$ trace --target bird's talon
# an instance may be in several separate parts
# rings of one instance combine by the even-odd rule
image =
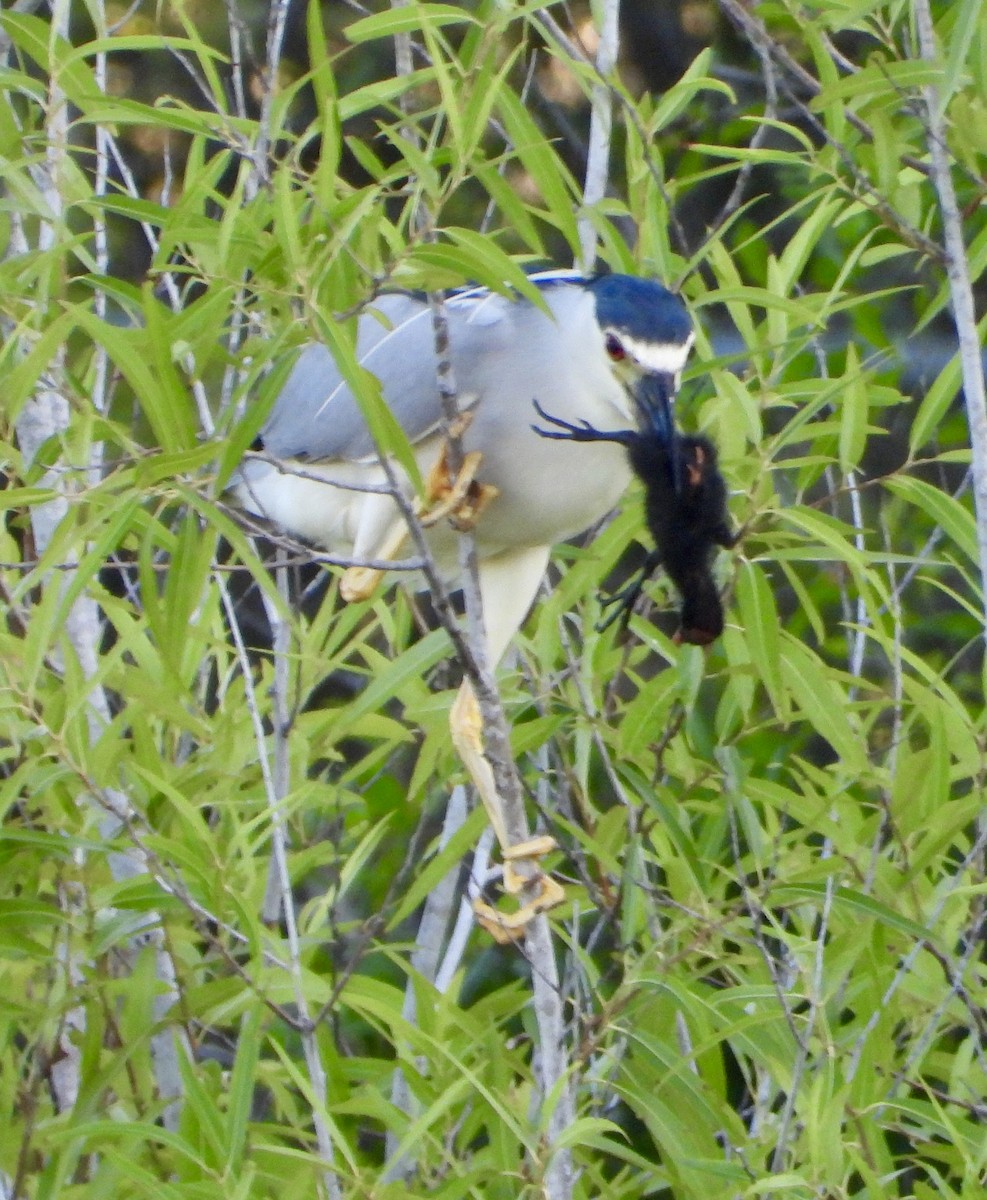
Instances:
[[[519,941],[532,920],[539,915],[564,903],[565,893],[561,885],[547,874],[541,874],[537,879],[523,882],[536,884],[540,889],[539,894],[512,913],[502,913],[483,901],[474,901],[473,908],[477,923],[501,945]],[[507,889],[507,869],[505,865],[505,889]]]
[[[429,506],[420,515],[421,524],[427,528],[433,526],[446,517],[460,533],[472,529],[480,515],[500,491],[494,486],[480,483],[476,478],[482,461],[482,454],[474,450],[465,455],[459,471],[453,479],[449,468],[446,443],[429,475],[426,485],[426,495]]]
[[[496,486],[473,481],[463,502],[456,510],[449,515],[450,524],[459,532],[466,532],[474,528],[479,518],[488,506],[501,492]]]
[[[537,859],[545,856],[557,848],[557,841],[549,835],[541,835],[503,849],[502,853],[505,861],[513,862],[525,859]]]
[[[541,835],[502,849],[503,860],[503,889],[510,895],[519,895],[528,884],[538,883],[544,892],[549,885],[557,887],[551,879],[535,865],[537,860],[544,857],[557,848],[557,844],[554,838],[548,835]],[[532,864],[528,870],[517,870],[515,864],[526,863]]]
[[[474,916],[478,924],[485,932],[489,933],[498,944],[504,945],[519,941],[523,935],[524,926],[515,924],[516,913],[512,915],[503,914],[484,902],[474,901],[473,906]]]

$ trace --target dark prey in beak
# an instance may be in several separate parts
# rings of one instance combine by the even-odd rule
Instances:
[[[678,589],[682,602],[680,627],[676,641],[707,646],[722,634],[724,619],[722,605],[712,570],[715,548],[731,548],[737,540],[728,520],[726,483],[719,471],[717,450],[709,438],[680,436],[673,428],[667,390],[656,386],[638,404],[656,415],[642,430],[599,431],[585,423],[574,424],[550,415],[535,401],[537,415],[554,428],[532,427],[542,436],[560,440],[617,442],[626,448],[633,469],[645,486],[646,521],[656,545],[632,582],[604,602],[618,606],[603,624],[604,628],[622,614],[625,622],[648,579],[660,564]],[[643,406],[654,401],[651,410]]]

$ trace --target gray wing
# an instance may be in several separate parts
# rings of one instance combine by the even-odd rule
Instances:
[[[314,342],[303,349],[273,407],[262,433],[264,448],[279,458],[315,461],[364,459],[375,455],[375,447],[355,397],[341,377],[329,349]],[[386,402],[412,443],[425,438],[441,424],[442,411],[437,385],[433,326],[427,302],[408,294],[383,295],[359,321],[357,351],[361,364],[377,376]],[[491,357],[510,348],[512,319],[522,302],[513,302],[479,289],[450,299],[447,308],[452,359],[463,407],[478,397],[473,394]]]

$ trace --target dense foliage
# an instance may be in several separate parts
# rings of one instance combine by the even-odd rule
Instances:
[[[606,82],[615,113],[606,197],[582,206],[589,100],[600,80],[582,44],[591,22],[554,3],[407,4],[375,13],[276,3],[253,30],[198,13],[192,1],[133,7],[55,2],[3,13],[0,118],[3,330],[0,771],[0,1195],[14,1197],[538,1197],[548,1164],[571,1151],[575,1184],[548,1177],[552,1197],[981,1197],[986,1177],[987,1021],[984,1016],[984,522],[972,503],[970,440],[933,148],[942,119],[982,335],[987,257],[987,27],[979,0],[935,0],[935,52],[923,34],[926,0],[629,5],[637,22],[652,14],[692,56],[659,94],[628,59]],[[457,922],[463,860],[484,872],[483,815],[465,815],[446,722],[455,684],[447,639],[394,590],[360,606],[339,603],[336,579],[297,546],[254,542],[223,495],[301,341],[327,339],[395,454],[405,450],[352,361],[352,319],[382,286],[523,288],[525,264],[576,259],[589,220],[606,267],[655,276],[683,290],[699,329],[678,418],[717,442],[741,543],[716,566],[727,595],[727,631],[711,650],[673,644],[676,599],[660,578],[629,623],[599,631],[599,589],[626,576],[644,539],[639,494],[583,544],[563,548],[500,683],[533,811],[563,847],[550,861],[570,899],[553,917],[577,1119],[562,1138],[546,1139],[553,1097],[538,1097],[539,1035],[525,955]],[[159,96],[143,76],[157,61],[185,82]],[[410,73],[393,70],[394,37],[412,34]],[[294,57],[282,52],[277,21],[291,9]]]

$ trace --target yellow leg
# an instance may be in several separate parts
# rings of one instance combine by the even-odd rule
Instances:
[[[508,895],[524,898],[514,913],[501,913],[488,904],[477,902],[473,906],[478,921],[500,944],[519,940],[531,919],[565,901],[562,887],[538,867],[536,862],[557,847],[553,837],[542,836],[513,845],[506,831],[502,806],[491,765],[483,750],[481,713],[471,686],[464,682],[449,714],[453,742],[481,797],[503,854],[503,886]],[[447,518],[458,531],[470,530],[499,490],[476,480],[483,456],[475,451],[465,455],[460,471],[452,477],[445,445],[427,480],[425,503],[415,508],[423,525],[427,527]],[[511,558],[511,597],[522,599],[518,610],[506,624],[512,632],[529,605],[546,565],[548,548],[532,548],[523,567]],[[386,573],[378,568],[350,567],[344,573],[339,590],[346,601],[369,599]],[[391,524],[374,556],[384,561],[398,556],[408,537],[407,523],[401,516]],[[493,639],[492,653],[498,658],[506,643],[502,629]],[[495,569],[488,564],[488,575]],[[503,565],[501,575],[509,568]]]
[[[516,897],[528,889],[535,892],[515,912],[506,914],[479,900],[473,904],[478,923],[502,944],[519,939],[530,922],[535,916],[561,904],[565,897],[561,886],[537,866],[537,860],[551,852],[557,844],[550,836],[537,837],[518,844],[512,844],[507,834],[501,802],[490,763],[483,751],[481,718],[478,704],[468,681],[461,686],[450,713],[450,725],[453,742],[477,788],[504,856],[503,880],[505,892]],[[521,870],[514,864],[525,864]]]

